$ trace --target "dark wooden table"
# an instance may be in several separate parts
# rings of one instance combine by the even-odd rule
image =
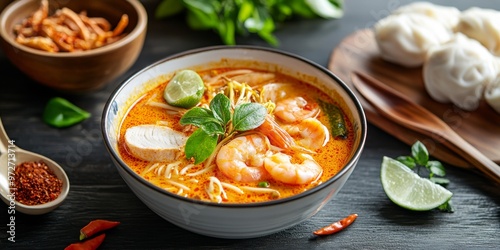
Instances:
[[[453,192],[454,213],[445,213],[437,211],[415,212],[402,209],[389,201],[382,188],[379,175],[382,156],[408,155],[410,148],[390,135],[370,124],[366,146],[358,165],[341,191],[314,217],[292,228],[266,237],[244,240],[229,240],[212,238],[198,235],[177,227],[162,219],[145,206],[128,188],[117,172],[103,145],[100,128],[101,113],[104,105],[111,92],[126,78],[143,67],[172,54],[195,48],[221,44],[217,35],[211,32],[194,32],[187,28],[183,18],[156,20],[152,17],[157,1],[145,0],[144,4],[150,14],[147,38],[141,55],[130,70],[98,92],[81,95],[63,94],[36,84],[13,66],[0,51],[0,114],[6,130],[17,146],[49,156],[64,167],[71,182],[71,189],[67,200],[57,209],[47,215],[33,216],[15,213],[15,243],[9,242],[6,225],[9,221],[8,208],[4,203],[0,204],[0,249],[62,249],[69,244],[78,240],[79,229],[91,220],[99,218],[121,221],[120,226],[108,232],[101,249],[149,249],[194,248],[307,249],[311,248],[334,249],[498,249],[500,245],[500,194],[498,186],[494,186],[486,179],[469,171],[447,166],[447,175],[451,182],[448,188]],[[396,7],[406,4],[410,1],[351,0],[346,2],[346,14],[341,20],[313,20],[289,21],[278,29],[276,33],[281,43],[279,49],[292,52],[314,61],[326,67],[332,50],[345,37],[356,30],[369,27]],[[48,99],[55,96],[62,96],[92,113],[92,117],[78,125],[65,129],[55,129],[44,124],[41,119],[42,110]],[[351,213],[359,213],[358,220],[347,230],[335,235],[315,240],[309,240],[313,230],[346,216]],[[454,2],[462,10],[473,5],[498,9],[498,1],[476,0]],[[254,45],[269,46],[256,37],[239,38],[237,43]],[[449,3],[445,1],[435,1],[441,4]]]

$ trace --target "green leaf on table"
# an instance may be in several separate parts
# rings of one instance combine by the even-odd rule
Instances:
[[[414,169],[416,166],[417,165],[414,158],[409,156],[400,156],[395,159],[397,160],[405,165],[411,169]]]
[[[440,177],[430,177],[429,179],[433,182],[442,186],[446,186],[451,182],[448,179]]]
[[[449,200],[449,201],[439,206],[438,209],[439,210],[443,212],[447,212],[452,213],[455,211],[451,200]]]
[[[424,144],[419,141],[418,141],[414,143],[411,148],[412,155],[415,159],[417,164],[424,166],[426,166],[427,163],[429,159],[429,154]]]
[[[416,172],[420,177],[419,169],[423,167],[427,169],[429,174],[428,179],[432,182],[436,184],[446,187],[450,182],[448,179],[441,177],[446,175],[445,169],[442,163],[438,161],[429,161],[429,154],[427,149],[425,145],[419,141],[417,141],[412,145],[411,150],[412,156],[400,156],[396,158],[397,160]],[[449,201],[439,206],[438,209],[445,212],[453,212],[454,210],[452,206],[451,199]]]
[[[442,162],[436,161],[428,161],[426,165],[426,168],[428,168],[430,172],[434,175],[441,176],[445,176],[446,174],[444,167],[441,163]]]
[[[90,113],[78,107],[67,100],[63,98],[59,97],[54,97],[48,101],[43,112],[42,118],[44,122],[52,126],[59,128],[67,127],[78,123],[90,117],[91,115]]]

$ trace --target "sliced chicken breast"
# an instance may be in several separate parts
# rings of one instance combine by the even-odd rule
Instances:
[[[151,125],[140,125],[127,129],[125,136],[125,141],[130,153],[139,158],[148,161],[157,162],[172,161],[182,149],[184,146],[188,137],[182,133],[165,126]]]

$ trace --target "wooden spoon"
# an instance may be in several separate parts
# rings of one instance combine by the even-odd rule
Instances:
[[[413,102],[401,94],[375,79],[359,72],[351,74],[352,82],[356,88],[375,108],[382,115],[405,127],[426,135],[435,140],[445,145],[453,151],[460,155],[482,172],[497,183],[500,183],[500,166],[487,157],[465,140],[443,121],[435,115],[426,109]]]

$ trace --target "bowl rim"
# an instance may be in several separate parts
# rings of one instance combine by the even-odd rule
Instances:
[[[174,199],[184,202],[201,205],[224,208],[247,208],[273,206],[288,203],[302,198],[318,192],[339,179],[353,168],[354,168],[363,150],[367,135],[367,122],[365,113],[359,99],[355,96],[353,91],[343,81],[330,71],[324,67],[304,57],[278,49],[251,45],[234,45],[230,46],[224,45],[211,46],[193,49],[171,55],[157,61],[145,67],[126,79],[112,92],[103,109],[101,120],[101,131],[106,149],[118,164],[128,175],[137,180],[145,187]],[[301,61],[310,65],[329,76],[342,87],[355,106],[360,118],[360,141],[358,146],[354,151],[350,159],[338,173],[326,181],[312,188],[298,194],[288,197],[264,202],[242,203],[219,203],[188,198],[169,192],[147,181],[136,173],[125,163],[114,149],[106,135],[106,127],[108,123],[108,116],[112,108],[112,104],[116,98],[129,82],[150,69],[158,65],[171,60],[194,54],[217,50],[256,50],[283,55],[293,60]]]
[[[130,43],[140,36],[140,34],[146,30],[148,19],[146,10],[139,0],[126,0],[123,2],[128,2],[133,8],[137,14],[138,18],[137,23],[131,32],[122,38],[115,42],[101,47],[85,51],[69,52],[60,52],[54,53],[36,49],[17,43],[10,35],[10,30],[3,28],[7,18],[13,14],[19,8],[39,0],[27,0],[25,1],[14,1],[7,5],[0,14],[0,36],[9,44],[17,49],[24,51],[28,53],[46,57],[63,58],[88,57],[106,53],[107,52],[112,51],[125,45]]]

